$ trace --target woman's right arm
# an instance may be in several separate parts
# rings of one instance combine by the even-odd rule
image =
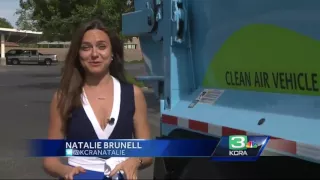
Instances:
[[[50,107],[50,119],[48,133],[48,139],[64,139],[64,134],[62,128],[63,122],[61,117],[57,106],[58,104],[58,98],[57,93],[55,93],[52,99],[52,101]],[[44,170],[50,175],[54,177],[63,177],[69,172],[72,170],[72,166],[65,165],[61,162],[60,158],[56,157],[46,157],[43,162]]]

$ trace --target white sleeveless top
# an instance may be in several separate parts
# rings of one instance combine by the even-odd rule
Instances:
[[[112,108],[111,117],[114,118],[114,122],[112,125],[108,124],[106,128],[103,130],[100,126],[98,121],[90,104],[84,91],[83,90],[82,99],[83,103],[82,104],[84,110],[93,127],[96,134],[99,139],[108,139],[109,137],[112,133],[117,123],[119,115],[120,110],[121,96],[121,87],[120,83],[116,78],[112,77],[113,81],[114,89],[113,106]],[[115,166],[115,162],[118,163],[126,159],[126,158],[115,158],[104,159],[96,157],[69,157],[68,160],[68,164],[72,166],[80,166],[85,169],[93,171],[101,172],[105,172],[106,166]],[[110,167],[112,171],[114,167]],[[110,162],[107,165],[106,162]],[[86,128],[88,127],[83,127]]]

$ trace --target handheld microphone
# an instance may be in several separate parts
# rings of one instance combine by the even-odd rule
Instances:
[[[114,118],[110,118],[108,124],[113,125],[115,120]]]

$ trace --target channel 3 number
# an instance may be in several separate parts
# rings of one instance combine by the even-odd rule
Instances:
[[[236,150],[246,149],[247,140],[247,136],[244,136],[237,135],[233,136],[229,136],[229,149]]]

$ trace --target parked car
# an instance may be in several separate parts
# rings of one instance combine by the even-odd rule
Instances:
[[[54,63],[58,63],[57,56],[58,55],[52,54],[44,54],[40,53],[36,50],[24,50],[14,49],[16,50],[11,50],[6,53],[7,64],[11,64],[15,65],[27,63],[29,64],[32,63],[41,64],[50,65]]]

